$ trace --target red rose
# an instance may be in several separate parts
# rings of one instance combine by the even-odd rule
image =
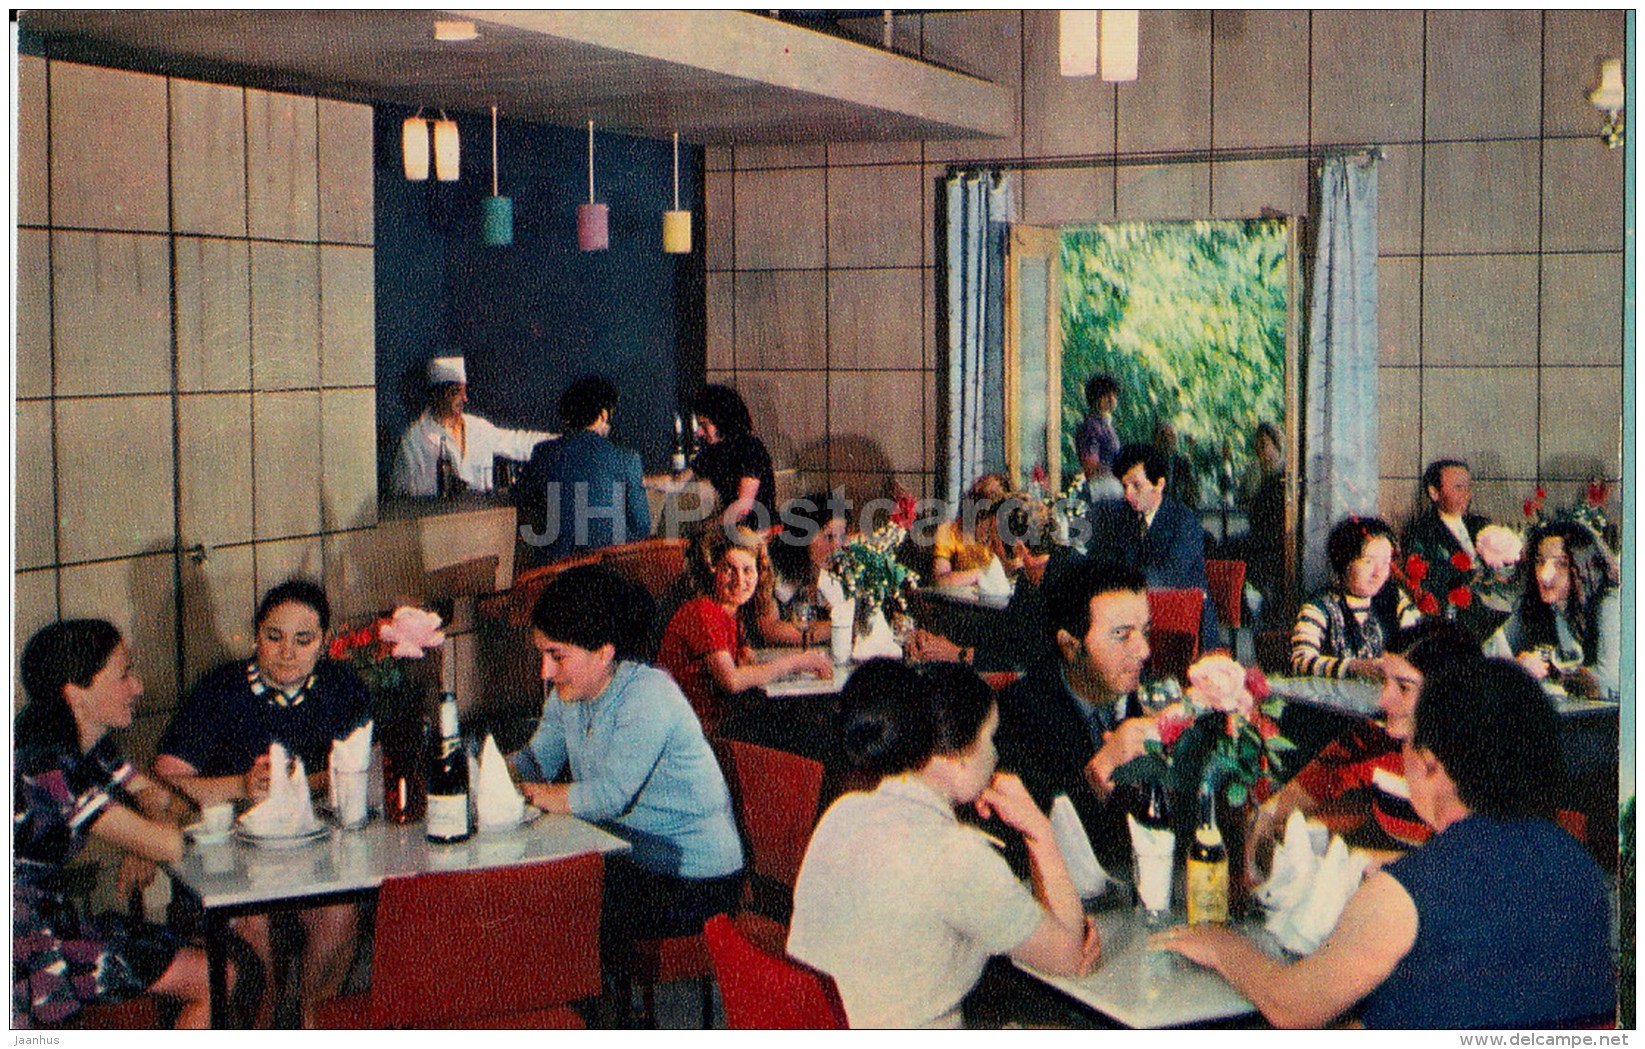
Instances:
[[[1046,484],[1048,480],[1048,476],[1046,471],[1042,465],[1036,465],[1031,473],[1031,479],[1042,486]]]
[[[332,660],[341,660],[347,655],[348,647],[346,638],[340,636],[333,639],[330,643],[328,649],[328,654]]]
[[[912,528],[916,515],[916,500],[910,495],[899,493],[895,499],[896,508],[890,517],[893,522],[906,530]]]
[[[1245,680],[1246,690],[1250,693],[1255,703],[1260,703],[1266,700],[1271,693],[1271,689],[1262,670],[1259,666],[1254,665],[1246,669]]]
[[[1471,604],[1472,594],[1466,586],[1459,586],[1452,589],[1446,598],[1450,604],[1458,608],[1466,608]]]
[[[1587,489],[1587,499],[1590,505],[1601,506],[1607,501],[1609,492],[1608,485],[1599,481],[1589,482]]]
[[[365,626],[358,629],[353,636],[352,643],[354,647],[360,647],[368,644],[375,640],[377,636],[375,625],[369,626]]]
[[[1453,568],[1460,572],[1469,572],[1474,568],[1472,559],[1466,552],[1459,550],[1450,557],[1449,562]]]
[[[1524,516],[1529,517],[1534,517],[1538,508],[1536,503],[1530,499],[1526,499],[1522,507]]]
[[[1169,717],[1161,716],[1157,721],[1157,726],[1162,746],[1169,749],[1189,726],[1193,724],[1195,719],[1191,716]]]
[[[1439,607],[1437,600],[1432,593],[1422,592],[1417,601],[1417,607],[1420,612],[1426,615],[1433,615],[1438,613]]]
[[[1410,585],[1414,587],[1419,585],[1426,576],[1428,569],[1428,563],[1418,555],[1412,554],[1406,559],[1405,570],[1406,578]]]
[[[1539,503],[1543,501],[1547,498],[1547,493],[1544,487],[1539,485],[1534,491],[1534,497]]]

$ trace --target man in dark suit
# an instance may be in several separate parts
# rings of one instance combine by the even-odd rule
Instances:
[[[996,744],[1001,768],[1018,774],[1037,803],[1048,808],[1056,794],[1067,794],[1086,829],[1099,860],[1110,871],[1123,871],[1131,853],[1125,815],[1141,802],[1137,789],[1113,785],[1113,771],[1143,752],[1153,721],[1144,715],[1135,694],[1148,654],[1148,607],[1142,573],[1127,567],[1076,556],[1054,577],[1046,578],[1044,601],[1048,647],[1024,677],[1000,692]]]
[[[585,377],[573,383],[560,398],[559,410],[566,432],[559,440],[539,444],[514,491],[520,518],[520,535],[527,549],[526,567],[547,563],[581,552],[645,538],[650,536],[650,518],[639,453],[618,447],[609,440],[612,413],[618,397],[616,387],[603,377]]]
[[[1122,449],[1113,467],[1124,489],[1124,502],[1101,507],[1093,522],[1093,537],[1087,549],[1093,558],[1111,560],[1141,570],[1149,588],[1198,588],[1209,594],[1204,557],[1204,533],[1195,513],[1164,493],[1169,465],[1165,454],[1153,446],[1132,444]],[[1214,608],[1208,597],[1202,605],[1200,648],[1214,647],[1218,641]]]
[[[1478,562],[1473,540],[1489,521],[1483,516],[1469,513],[1471,498],[1471,474],[1467,463],[1457,459],[1439,459],[1430,464],[1424,472],[1423,483],[1430,504],[1410,525],[1404,536],[1404,553],[1420,555],[1428,564],[1430,570],[1421,585],[1443,603],[1451,590],[1463,582],[1465,574],[1453,566],[1450,559],[1459,552],[1466,553],[1471,561]]]

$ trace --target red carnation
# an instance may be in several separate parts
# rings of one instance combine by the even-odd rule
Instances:
[[[1597,506],[1603,505],[1608,500],[1609,490],[1607,483],[1595,480],[1589,483],[1587,490],[1587,499],[1590,505]]]
[[[912,496],[905,493],[899,493],[895,499],[896,508],[891,517],[892,522],[905,529],[911,529],[914,523],[916,515],[916,502]]]
[[[1466,608],[1471,604],[1472,592],[1465,586],[1459,586],[1452,589],[1446,598],[1450,604],[1458,608]]]
[[[1539,485],[1534,491],[1535,498],[1539,503],[1543,501],[1547,498],[1547,494],[1545,488]]]
[[[1422,592],[1417,601],[1417,607],[1420,612],[1426,615],[1435,615],[1439,610],[1439,606],[1437,600],[1432,593]]]
[[[331,659],[338,660],[344,659],[348,651],[348,647],[346,638],[340,636],[333,639],[328,646],[328,653]]]
[[[1523,512],[1526,517],[1532,517],[1536,514],[1538,507],[1536,503],[1531,499],[1526,499],[1523,504]]]
[[[1266,700],[1271,694],[1271,688],[1262,670],[1259,666],[1254,665],[1246,669],[1245,680],[1245,686],[1256,704]]]
[[[1428,573],[1428,565],[1426,561],[1415,553],[1406,558],[1405,573],[1408,583],[1414,587],[1419,586]]]
[[[1449,562],[1453,568],[1460,572],[1470,572],[1473,568],[1473,562],[1471,557],[1464,551],[1459,550],[1450,557]]]
[[[1156,722],[1160,737],[1160,741],[1163,747],[1170,748],[1182,734],[1195,720],[1192,716],[1170,717],[1161,716]]]

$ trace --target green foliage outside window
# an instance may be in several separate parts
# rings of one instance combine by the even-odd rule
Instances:
[[[1105,370],[1117,379],[1122,391],[1114,422],[1123,442],[1150,441],[1158,421],[1172,422],[1178,434],[1178,449],[1192,458],[1208,498],[1218,490],[1214,479],[1225,442],[1232,453],[1233,476],[1240,477],[1252,459],[1251,438],[1257,421],[1281,423],[1284,409],[1284,370],[1288,277],[1285,221],[1278,220],[1123,223],[1063,231],[1062,243],[1063,462],[1075,469],[1074,433],[1088,412],[1083,388],[1088,376]]]

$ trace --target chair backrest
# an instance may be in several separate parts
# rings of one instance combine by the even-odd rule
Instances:
[[[753,945],[726,914],[717,914],[706,923],[704,930],[729,1029],[751,1030],[792,1029],[846,1029],[849,1025],[833,979],[792,959],[770,956]]]
[[[1201,640],[1199,636],[1202,611],[1206,592],[1198,588],[1178,589],[1148,589],[1147,594],[1151,623],[1154,631],[1164,630],[1189,634],[1193,637],[1190,658],[1197,657]]]
[[[1239,560],[1208,559],[1205,563],[1209,595],[1216,610],[1219,621],[1231,629],[1238,629],[1242,624],[1243,591],[1246,572],[1246,562]]]
[[[648,591],[654,599],[660,600],[685,572],[685,555],[688,544],[687,539],[659,537],[604,548],[599,552],[602,563]]]
[[[793,889],[816,820],[825,767],[816,760],[737,740],[717,740],[715,746],[720,755],[734,806],[740,817],[749,850],[748,871]]]
[[[477,611],[481,614],[515,627],[529,626],[531,613],[543,590],[558,574],[571,568],[601,563],[598,553],[558,561],[530,569],[515,576],[513,583],[509,590],[487,597],[478,602]]]
[[[370,988],[372,1025],[378,1027],[425,1027],[541,1009],[600,994],[599,926],[603,872],[602,856],[592,853],[546,863],[468,871],[435,872],[385,880],[379,896]]]

